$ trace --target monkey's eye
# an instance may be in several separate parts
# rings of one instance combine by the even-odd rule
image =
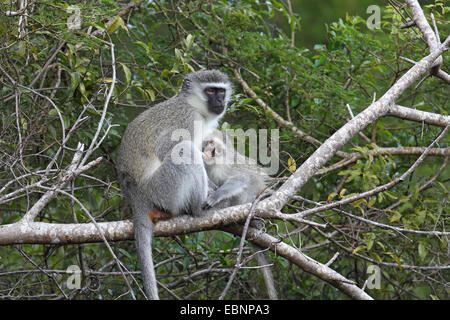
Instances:
[[[211,88],[207,88],[205,91],[206,94],[209,95],[213,95],[215,94],[215,90]]]
[[[225,94],[225,89],[222,88],[217,91],[221,94]]]

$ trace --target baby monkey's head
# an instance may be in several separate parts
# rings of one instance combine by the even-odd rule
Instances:
[[[204,142],[203,151],[203,159],[206,165],[212,165],[217,163],[219,159],[223,157],[225,147],[223,141],[217,138],[213,138]]]

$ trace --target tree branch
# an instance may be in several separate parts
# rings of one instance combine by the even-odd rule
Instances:
[[[248,228],[248,240],[263,248],[268,248],[291,261],[303,270],[329,283],[353,299],[362,300],[373,300],[370,296],[361,289],[352,281],[347,279],[326,265],[316,261],[303,254],[302,252],[275,238],[254,228]],[[242,234],[243,227],[239,225],[232,225],[222,229],[238,236]]]
[[[432,66],[436,58],[448,49],[448,45],[450,41],[450,37],[448,37],[445,42],[434,51],[415,65],[398,80],[379,100],[374,102],[367,108],[352,119],[335,133],[320,146],[273,195],[260,203],[271,202],[275,209],[283,207],[288,200],[293,195],[320,169],[331,159],[336,152],[340,149],[356,134],[368,125],[389,112],[391,106],[395,101],[406,89]]]
[[[392,116],[411,121],[419,122],[443,127],[450,124],[450,116],[446,116],[441,114],[427,112],[415,109],[408,108],[400,105],[393,104],[389,108],[387,115]]]

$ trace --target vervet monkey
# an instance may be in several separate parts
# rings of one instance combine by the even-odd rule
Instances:
[[[146,110],[130,123],[124,133],[118,153],[117,163],[118,179],[123,194],[132,206],[135,237],[146,296],[150,299],[159,299],[152,257],[152,249],[153,223],[155,219],[186,214],[200,216],[205,212],[201,205],[206,201],[208,189],[208,179],[203,162],[201,149],[204,138],[214,129],[225,112],[232,93],[232,88],[228,77],[222,72],[215,70],[205,70],[188,74],[184,79],[179,94]]]
[[[259,166],[256,161],[241,154],[235,150],[230,138],[220,131],[215,129],[208,135],[203,143],[203,158],[209,179],[218,187],[216,191],[211,193],[204,204],[204,208],[221,208],[251,202],[263,191],[272,179],[263,167]]]
[[[265,191],[271,179],[264,168],[259,166],[256,161],[243,155],[236,151],[229,137],[219,130],[213,130],[203,143],[203,158],[208,176],[213,183],[217,185],[217,189],[209,195],[203,207],[218,209],[250,202],[254,201],[258,195]],[[258,263],[263,268],[261,268],[270,299],[276,300],[277,298],[272,271],[269,265],[267,254],[264,252],[258,252],[256,256]],[[258,228],[263,227],[256,221],[252,221],[251,226]],[[263,250],[259,246],[252,244],[252,247],[257,251]]]

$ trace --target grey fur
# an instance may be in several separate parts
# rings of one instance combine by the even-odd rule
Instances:
[[[210,135],[206,137],[202,148],[206,171],[210,180],[219,187],[217,190],[209,195],[205,205],[207,207],[221,208],[251,202],[263,191],[271,180],[271,178],[263,167],[258,166],[255,160],[249,158],[241,154],[235,150],[231,141],[225,134],[218,130],[213,130]],[[214,151],[214,156],[211,155],[210,151]]]
[[[233,146],[229,138],[222,132],[218,130],[214,130],[205,140],[202,147],[205,166],[209,179],[218,186],[217,190],[211,193],[202,207],[209,208],[219,209],[246,203],[254,201],[258,195],[264,191],[271,179],[264,169],[258,165],[255,161],[237,152]],[[267,255],[262,248],[256,245],[252,244],[253,249],[257,252],[256,256],[258,263],[261,268],[268,293],[270,299],[274,300],[278,299],[274,283],[273,275],[269,263]],[[251,221],[251,226],[259,229],[263,226],[257,220]]]
[[[216,127],[218,120],[224,115],[231,91],[231,86],[227,76],[218,70],[206,70],[192,73],[186,76],[179,94],[168,100],[158,104],[143,112],[130,123],[124,133],[118,153],[117,164],[118,178],[121,189],[125,198],[129,201],[132,208],[137,249],[142,271],[143,281],[147,297],[151,299],[159,299],[158,294],[152,256],[152,247],[153,225],[147,214],[153,209],[158,209],[173,215],[190,214],[196,216],[204,214],[202,205],[206,199],[209,185],[207,175],[202,161],[201,142],[208,131]],[[209,82],[222,84],[228,89],[223,112],[219,114],[209,112],[207,100],[203,93],[204,85]],[[192,156],[192,163],[177,163],[173,158],[171,153],[176,150],[180,154],[187,154]],[[191,135],[183,140],[172,141],[173,132],[181,129],[185,130]],[[204,130],[194,130],[194,121],[199,121]]]

